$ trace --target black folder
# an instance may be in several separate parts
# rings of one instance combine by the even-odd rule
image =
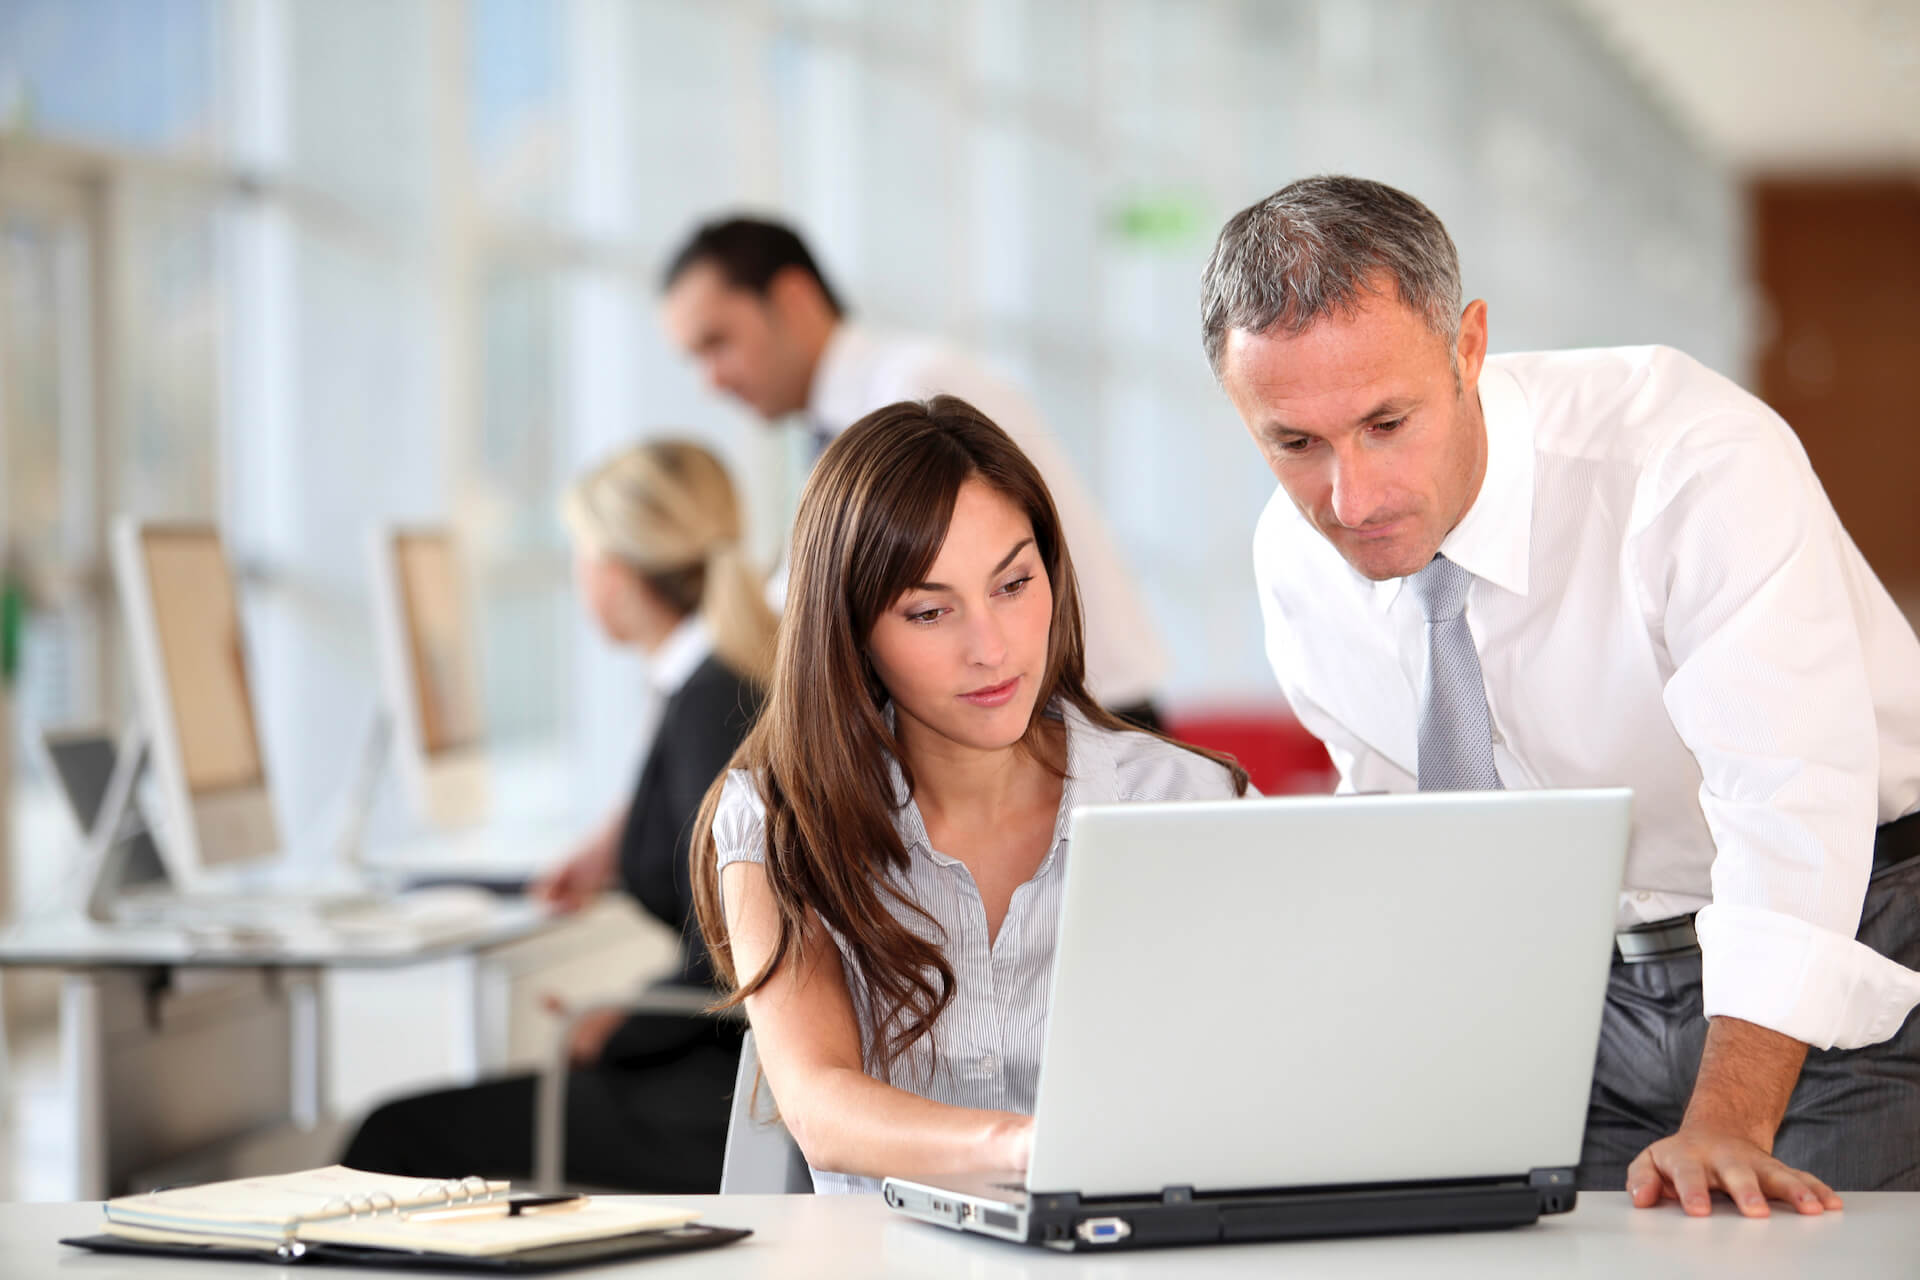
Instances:
[[[143,1241],[107,1234],[62,1239],[60,1243],[104,1253],[291,1265],[346,1265],[476,1274],[539,1274],[645,1257],[715,1248],[747,1237],[752,1231],[694,1223],[674,1228],[639,1232],[539,1247],[506,1254],[481,1256],[376,1248],[330,1243],[301,1244],[297,1251]]]

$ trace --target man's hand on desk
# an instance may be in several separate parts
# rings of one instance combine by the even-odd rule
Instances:
[[[1710,1215],[1712,1189],[1725,1192],[1745,1217],[1769,1217],[1768,1200],[1783,1200],[1805,1215],[1843,1208],[1841,1198],[1815,1176],[1791,1168],[1771,1155],[1772,1142],[1804,1060],[1807,1045],[1754,1024],[1718,1016],[1711,1023],[1695,1088],[1679,1132],[1650,1145],[1628,1167],[1626,1186],[1635,1207],[1648,1208],[1676,1199],[1690,1216]]]
[[[1666,1200],[1678,1200],[1690,1216],[1707,1216],[1711,1211],[1711,1191],[1717,1188],[1730,1196],[1741,1213],[1752,1218],[1770,1216],[1769,1199],[1787,1202],[1805,1215],[1843,1208],[1841,1198],[1817,1178],[1787,1166],[1741,1134],[1688,1124],[1677,1133],[1648,1146],[1629,1167],[1626,1186],[1635,1207],[1650,1208]]]

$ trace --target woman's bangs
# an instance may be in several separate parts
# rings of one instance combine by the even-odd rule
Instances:
[[[959,490],[975,469],[949,457],[929,457],[908,482],[890,479],[888,495],[870,495],[854,537],[853,557],[848,576],[852,620],[862,635],[904,594],[928,578],[947,536]]]

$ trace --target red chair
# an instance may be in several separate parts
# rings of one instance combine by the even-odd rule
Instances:
[[[1262,708],[1235,708],[1185,707],[1165,716],[1165,731],[1174,738],[1234,756],[1248,772],[1254,786],[1267,795],[1330,793],[1338,778],[1324,746],[1299,724],[1285,705]]]

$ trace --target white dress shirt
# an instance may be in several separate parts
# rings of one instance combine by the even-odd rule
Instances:
[[[954,997],[936,1021],[931,1035],[918,1040],[895,1068],[893,1083],[935,1101],[975,1108],[1032,1113],[1045,1027],[1071,814],[1076,805],[1234,798],[1230,772],[1207,758],[1142,732],[1113,732],[1092,725],[1074,708],[1056,703],[1066,727],[1068,762],[1052,843],[1032,878],[1015,890],[998,934],[989,939],[978,888],[966,864],[934,849],[896,762],[889,762],[899,806],[894,823],[908,854],[908,867],[895,886],[904,897],[887,899],[889,910],[909,928],[940,944],[955,977]],[[764,806],[749,773],[730,772],[716,809],[713,827],[718,865],[765,860]],[[880,1075],[875,1042],[879,1019],[854,971],[855,962],[836,933],[869,1074]],[[814,1170],[815,1190],[821,1192],[879,1191],[874,1179]],[[910,901],[926,911],[925,917],[903,904]]]
[[[964,398],[1009,434],[1039,469],[1055,502],[1079,582],[1086,625],[1086,659],[1089,690],[1104,706],[1123,707],[1149,700],[1157,693],[1170,664],[1142,595],[1094,501],[1037,410],[1023,394],[960,353],[930,338],[876,334],[844,322],[836,328],[815,372],[806,413],[811,428],[824,437],[835,435],[871,411],[901,400],[922,400],[943,392]]]
[[[1508,788],[1631,785],[1636,799],[1619,921],[1623,926],[1698,910],[1706,1015],[1732,1015],[1823,1048],[1875,1043],[1892,1036],[1920,996],[1920,977],[1856,942],[1876,825],[1920,808],[1920,642],[1846,534],[1790,428],[1763,403],[1682,353],[1651,347],[1492,356],[1479,382],[1489,447],[1482,491],[1440,550],[1474,575],[1466,612],[1486,683],[1497,769]],[[1300,721],[1328,745],[1346,791],[1417,789],[1417,726],[1425,682],[1424,617],[1404,579],[1369,582],[1304,520],[1282,489],[1269,502],[1255,535],[1254,556],[1270,662]]]
[[[647,664],[647,684],[663,701],[670,698],[680,690],[714,651],[712,633],[704,618],[697,613],[683,618],[673,629],[658,649],[649,656]]]

